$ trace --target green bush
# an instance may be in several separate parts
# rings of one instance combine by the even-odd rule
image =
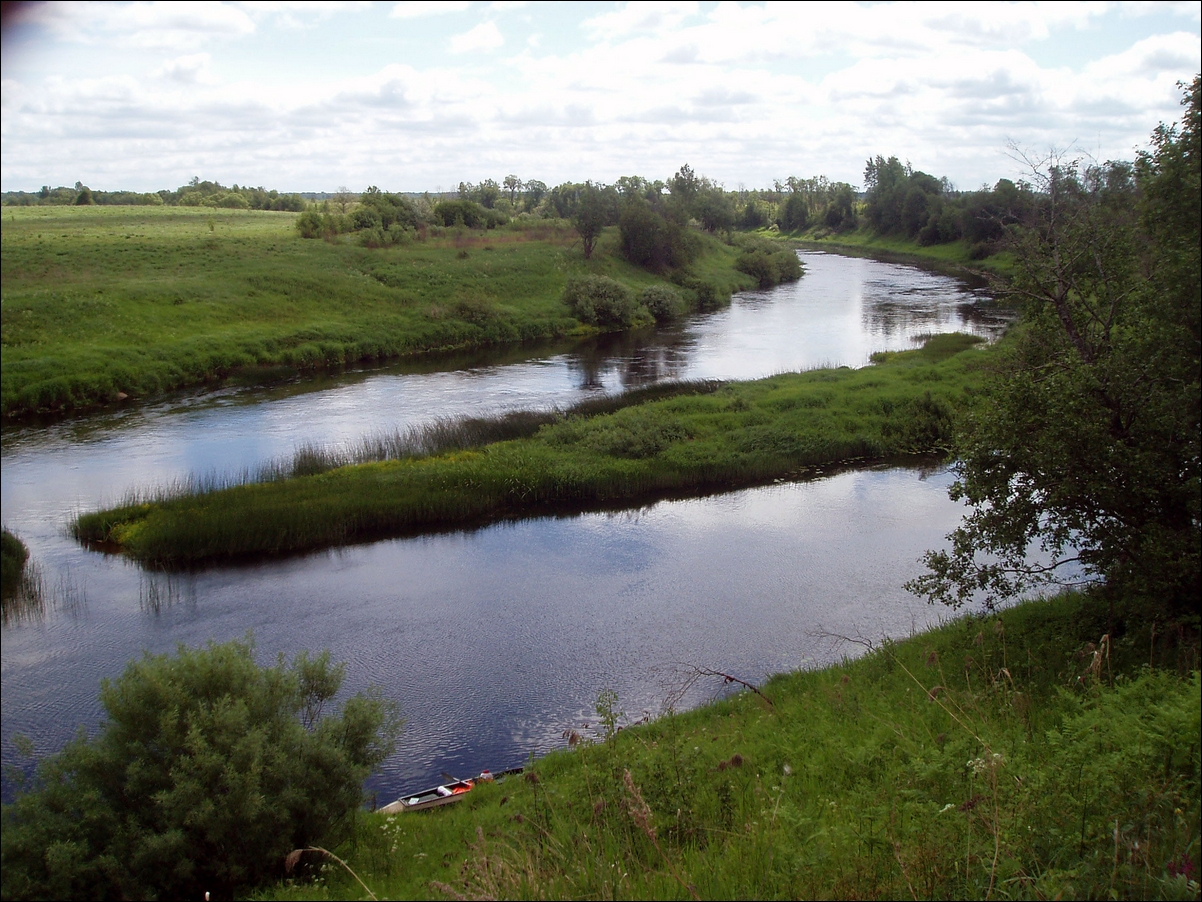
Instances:
[[[583,322],[593,325],[626,327],[633,323],[640,309],[632,291],[620,282],[604,276],[590,275],[570,277],[565,287],[563,298],[575,316]]]
[[[348,835],[363,796],[362,781],[392,750],[399,725],[392,706],[373,693],[349,697],[337,715],[320,716],[342,683],[343,665],[331,665],[327,652],[313,659],[303,652],[288,666],[281,657],[274,668],[257,666],[249,639],[190,651],[181,645],[176,655],[147,656],[130,663],[117,682],[103,681],[100,698],[108,718],[93,740],[82,733],[61,752],[39,763],[34,787],[3,808],[1,889],[4,898],[199,898],[209,891],[221,898],[283,876],[283,860],[291,850],[317,844],[331,845]]]
[[[665,285],[652,285],[644,289],[640,298],[642,306],[658,321],[670,320],[683,314],[686,308],[685,303],[679,292]]]
[[[791,248],[778,246],[766,241],[748,241],[743,247],[735,265],[736,269],[749,275],[756,279],[760,289],[770,288],[783,282],[798,280],[801,276],[800,260]]]

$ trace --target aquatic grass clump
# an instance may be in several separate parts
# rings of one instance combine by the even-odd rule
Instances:
[[[385,536],[477,526],[509,518],[637,505],[669,497],[704,494],[805,475],[808,469],[843,462],[883,461],[909,455],[938,453],[950,447],[957,412],[971,402],[983,373],[974,354],[932,361],[912,351],[876,367],[786,374],[746,383],[688,383],[652,388],[625,397],[595,399],[562,414],[555,411],[441,423],[388,439],[370,440],[358,449],[328,452],[304,449],[292,463],[280,465],[267,480],[201,492],[132,500],[116,509],[80,515],[73,528],[79,540],[115,545],[140,560],[170,567],[215,558],[303,551]],[[356,463],[371,455],[384,456],[369,463]]]

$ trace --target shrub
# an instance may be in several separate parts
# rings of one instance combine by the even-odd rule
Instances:
[[[250,640],[190,650],[181,645],[176,655],[147,656],[131,663],[117,682],[103,681],[100,698],[108,717],[94,740],[82,735],[39,765],[35,787],[3,809],[1,878],[3,898],[199,898],[207,891],[222,897],[283,876],[283,858],[293,849],[315,844],[331,845],[344,837],[363,798],[362,781],[391,751],[399,725],[391,705],[372,693],[348,698],[339,714],[321,717],[323,706],[339,691],[343,666],[330,664],[327,652],[313,659],[303,652],[290,665],[256,666]]]
[[[769,288],[786,281],[795,281],[801,277],[801,265],[796,253],[790,248],[776,246],[766,241],[759,240],[746,243],[735,263],[736,268],[756,279],[761,289]]]
[[[594,325],[626,327],[632,324],[639,310],[632,291],[623,284],[605,276],[590,275],[570,277],[565,287],[563,297],[574,315],[583,322]]]
[[[300,235],[304,238],[318,238],[322,236],[324,230],[323,219],[320,213],[311,210],[303,213],[297,218],[296,227]]]
[[[640,198],[635,198],[625,203],[619,219],[619,228],[623,255],[633,264],[657,272],[687,266],[698,254],[699,249],[695,237],[690,235],[681,225],[659,214],[645,201]]]
[[[641,296],[642,306],[658,321],[665,321],[681,315],[685,312],[685,305],[681,296],[676,290],[664,285],[653,285],[644,289]]]

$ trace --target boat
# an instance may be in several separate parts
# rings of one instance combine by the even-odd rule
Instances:
[[[458,780],[410,795],[405,796],[379,809],[382,814],[393,814],[409,811],[416,811],[445,805],[459,800],[472,789],[475,783],[474,778],[465,780]]]
[[[524,772],[522,767],[500,772],[495,777],[486,769],[478,777],[465,779],[452,779],[448,782],[420,792],[405,795],[393,802],[378,809],[380,813],[389,814],[416,811],[437,807],[461,800],[478,782],[488,782]]]

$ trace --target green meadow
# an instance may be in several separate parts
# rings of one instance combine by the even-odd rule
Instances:
[[[611,276],[637,290],[667,281],[629,264],[616,253],[616,229],[604,233],[591,260],[585,261],[575,230],[565,221],[516,222],[489,231],[429,226],[401,245],[368,249],[341,235],[329,241],[301,239],[295,228],[296,214],[179,207],[4,207],[2,238],[2,362],[0,370],[0,410],[6,417],[75,410],[127,400],[143,400],[179,388],[218,384],[232,375],[253,380],[421,353],[586,334],[594,329],[574,319],[561,298],[568,277],[578,272]],[[713,285],[721,296],[754,285],[752,278],[734,269],[738,250],[708,236],[697,236],[704,250],[692,276]]]
[[[590,408],[523,417],[484,430],[450,427],[436,454],[422,441],[374,439],[357,459],[388,458],[351,464],[307,450],[260,481],[226,487],[190,487],[148,498],[129,498],[117,508],[80,515],[72,528],[80,540],[119,550],[152,565],[183,565],[216,558],[304,551],[392,535],[480,525],[500,519],[631,505],[675,495],[693,495],[806,475],[811,468],[947,452],[951,445],[957,416],[984,382],[989,353],[972,349],[981,339],[958,334],[934,336],[919,350],[878,355],[876,365],[856,370],[847,367],[780,375],[749,382],[688,384],[618,399],[605,410]]]
[[[417,813],[361,815],[354,839],[332,850],[339,858],[309,851],[291,877],[257,898],[570,899],[914,899],[1198,898],[1201,700],[1196,645],[1174,645],[1137,614],[1129,619],[1088,596],[1070,594],[1018,605],[993,616],[963,618],[900,642],[844,641],[845,653],[867,652],[829,667],[775,676],[762,685],[681,714],[670,710],[648,724],[631,723],[613,692],[599,692],[595,720],[565,734],[562,750],[534,761],[526,774],[495,785],[480,784],[458,804]],[[699,662],[679,672],[680,683],[723,689],[725,676]]]

